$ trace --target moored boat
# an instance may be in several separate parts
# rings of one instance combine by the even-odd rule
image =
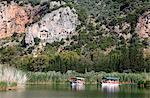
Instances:
[[[69,79],[70,81],[71,86],[81,86],[85,84],[85,79],[81,77],[73,77]]]
[[[102,77],[101,85],[104,86],[119,86],[120,85],[119,78],[113,77],[104,77],[103,79]]]

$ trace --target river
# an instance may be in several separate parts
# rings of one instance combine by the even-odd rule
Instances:
[[[26,88],[22,89],[14,90],[15,91],[0,92],[0,98],[150,98],[150,89],[139,88],[135,86],[126,86],[126,85],[118,87],[102,87],[98,85],[88,85],[81,87],[73,88],[68,85],[60,85],[57,84],[53,85],[27,85]]]

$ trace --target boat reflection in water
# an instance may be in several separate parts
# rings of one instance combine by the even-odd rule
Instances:
[[[112,86],[104,85],[106,86],[102,86],[102,91],[105,92],[111,92],[109,93],[119,92],[119,85],[110,85]]]
[[[120,86],[119,78],[113,77],[104,77],[101,82],[102,90],[102,91],[111,92],[119,92],[119,84]]]
[[[71,85],[71,89],[75,91],[85,90],[85,85]]]

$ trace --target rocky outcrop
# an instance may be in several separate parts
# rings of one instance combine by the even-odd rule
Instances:
[[[146,12],[148,13],[145,13],[140,17],[139,18],[136,30],[141,38],[149,38],[150,36],[150,12]]]
[[[136,29],[136,31],[142,39],[147,39],[147,46],[148,44],[150,48],[150,11],[145,13],[140,17],[139,18]]]
[[[12,4],[7,4],[7,2],[1,2],[0,5],[0,38],[4,38],[5,37],[10,36],[15,32],[20,33],[25,32],[25,25],[28,23],[29,19],[29,18],[26,12],[23,8],[24,7],[22,7],[17,4],[13,2],[10,3]]]
[[[4,38],[10,36],[15,32],[17,33],[21,33],[25,32],[27,33],[26,36],[25,41],[26,39],[26,43],[34,45],[34,38],[36,37],[40,38],[42,43],[46,43],[46,42],[50,43],[55,41],[59,41],[62,39],[72,35],[75,31],[77,25],[80,23],[78,19],[78,15],[76,13],[75,9],[69,8],[71,7],[66,7],[66,3],[62,1],[54,1],[47,3],[41,3],[41,5],[34,6],[34,7],[30,4],[26,4],[22,5],[22,6],[12,1],[12,2],[8,4],[6,1],[2,1],[4,2],[0,2],[0,38]]]
[[[32,24],[29,28],[28,26],[26,37],[26,43],[28,43],[30,45],[34,45],[34,38],[38,37],[39,38],[40,38],[42,43],[51,43],[55,41],[59,41],[64,38],[68,38],[66,37],[73,35],[75,31],[78,24],[80,23],[78,19],[78,15],[76,13],[75,9],[71,9],[70,7],[62,7],[58,9],[53,11],[52,12],[47,14],[38,22],[34,24]]]

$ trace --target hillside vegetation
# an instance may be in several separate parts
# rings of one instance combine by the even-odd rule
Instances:
[[[77,26],[75,34],[59,41],[55,41],[51,43],[46,43],[44,46],[40,44],[42,41],[38,37],[34,38],[34,45],[29,45],[25,40],[27,32],[20,34],[15,33],[10,37],[5,38],[1,39],[0,44],[0,63],[10,65],[25,71],[40,72],[57,71],[64,73],[69,70],[73,70],[82,73],[89,71],[94,71],[98,72],[102,71],[109,72],[150,72],[150,42],[149,37],[144,38],[143,36],[140,36],[140,32],[137,31],[137,26],[139,19],[144,13],[149,12],[150,4],[150,0],[63,0],[67,3],[65,5],[58,7],[57,6],[52,9],[47,9],[46,13],[40,15],[31,23],[26,25],[27,27],[41,20],[43,16],[62,7],[66,7],[67,6],[75,9],[78,16],[78,18],[81,23]],[[49,2],[56,1],[61,1],[59,0],[13,0],[23,6],[30,3],[34,6],[49,4]],[[12,0],[6,0],[11,2]],[[145,50],[149,50],[146,53]],[[150,35],[150,32],[147,33]]]

